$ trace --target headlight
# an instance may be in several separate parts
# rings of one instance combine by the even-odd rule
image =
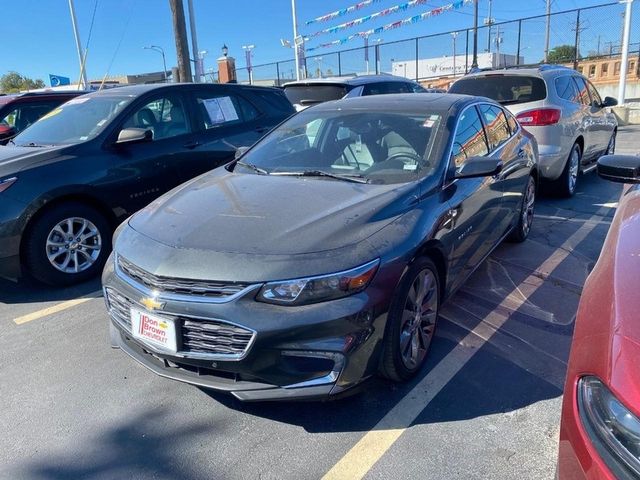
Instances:
[[[627,409],[599,379],[592,376],[580,378],[578,386],[578,401],[580,417],[594,444],[605,462],[618,478],[638,478],[640,474],[640,419]]]
[[[347,271],[331,274],[269,283],[265,284],[258,294],[257,299],[264,302],[285,305],[302,305],[345,297],[364,290],[369,284],[381,262],[377,259],[366,264]]]
[[[14,177],[3,180],[0,180],[0,193],[6,190],[17,181],[17,177]]]

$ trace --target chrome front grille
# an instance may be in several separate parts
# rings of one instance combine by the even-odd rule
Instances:
[[[251,330],[225,322],[216,320],[183,317],[183,316],[154,311],[155,315],[173,319],[177,323],[178,349],[177,356],[199,358],[205,358],[238,359],[244,356],[252,343],[255,333]],[[135,303],[112,288],[106,287],[105,292],[110,315],[112,319],[128,332],[131,332],[131,316],[130,309]]]
[[[249,287],[249,284],[236,282],[220,282],[205,280],[195,280],[154,275],[133,264],[121,256],[117,256],[117,261],[120,271],[135,282],[160,293],[166,293],[178,295],[224,299],[239,293]]]
[[[182,336],[183,346],[187,351],[197,353],[212,353],[234,355],[242,355],[246,352],[247,348],[253,337],[253,332],[233,325],[216,322],[185,319],[182,324]]]

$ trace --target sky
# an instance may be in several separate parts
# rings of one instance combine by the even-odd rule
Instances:
[[[88,41],[87,70],[89,79],[102,79],[107,73],[111,76],[162,70],[162,59],[159,53],[142,49],[146,45],[158,45],[165,49],[168,69],[176,64],[175,46],[168,0],[74,0],[81,41],[86,46]],[[209,51],[205,59],[205,69],[214,68],[224,43],[229,47],[229,55],[236,57],[238,67],[245,64],[242,45],[254,44],[253,65],[293,58],[293,50],[281,46],[280,39],[292,39],[291,0],[193,0],[199,49]],[[49,73],[78,79],[79,67],[67,0],[5,0],[2,7],[4,48],[0,68],[0,74],[13,70],[33,78],[41,78],[47,82]],[[332,21],[304,27],[305,21],[354,4],[361,0],[296,0],[300,33],[306,34],[379,11],[409,0],[380,0],[360,10]],[[467,5],[459,10],[398,29],[386,31],[377,36],[385,42],[467,28],[473,25],[473,5]],[[500,21],[545,14],[545,0],[492,0],[492,17]],[[350,34],[403,19],[449,3],[454,0],[435,0],[422,5],[381,18],[336,34],[324,35],[310,42],[309,46],[345,37]],[[595,49],[597,36],[601,44],[619,36],[621,21],[617,15],[598,18],[593,16],[584,22],[584,48]],[[522,50],[527,60],[539,61],[544,37],[544,19],[525,23]],[[573,40],[572,24],[567,18],[552,22],[552,43]],[[362,46],[362,39],[357,39],[342,46],[314,51],[323,56],[324,68],[337,68],[335,50]],[[552,0],[552,12],[605,3],[605,0]],[[448,35],[421,44],[421,49],[432,50],[432,56],[449,54],[451,43]],[[416,50],[408,43],[383,48],[383,57],[410,57]],[[501,51],[515,50],[515,23],[504,28],[505,41]],[[479,0],[480,23],[488,14],[489,0]],[[634,2],[634,36],[640,22],[638,2]],[[478,43],[486,46],[486,35]],[[349,55],[344,55],[343,61],[349,63]]]

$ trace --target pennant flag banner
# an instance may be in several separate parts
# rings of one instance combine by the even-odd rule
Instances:
[[[429,0],[411,0],[411,1],[393,6],[372,14],[347,22],[338,25],[333,27],[327,28],[305,36],[305,40],[306,40],[325,34],[332,34],[364,23],[377,18],[393,14],[400,11],[404,11],[410,8],[422,5],[429,3]]]
[[[414,24],[449,11],[461,8],[466,5],[474,2],[474,0],[457,0],[454,2],[411,17],[369,30],[356,33],[349,36],[313,47],[305,48],[307,52],[338,45],[342,45],[356,38],[364,38],[390,30],[403,27],[409,25]]]
[[[348,7],[344,9],[338,10],[305,22],[306,26],[315,23],[328,21],[342,16],[361,9],[382,0],[365,0],[353,5]]]

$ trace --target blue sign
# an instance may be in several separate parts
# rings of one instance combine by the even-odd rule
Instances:
[[[70,85],[70,78],[56,75],[49,74],[50,82],[51,87],[55,87],[59,86]]]

